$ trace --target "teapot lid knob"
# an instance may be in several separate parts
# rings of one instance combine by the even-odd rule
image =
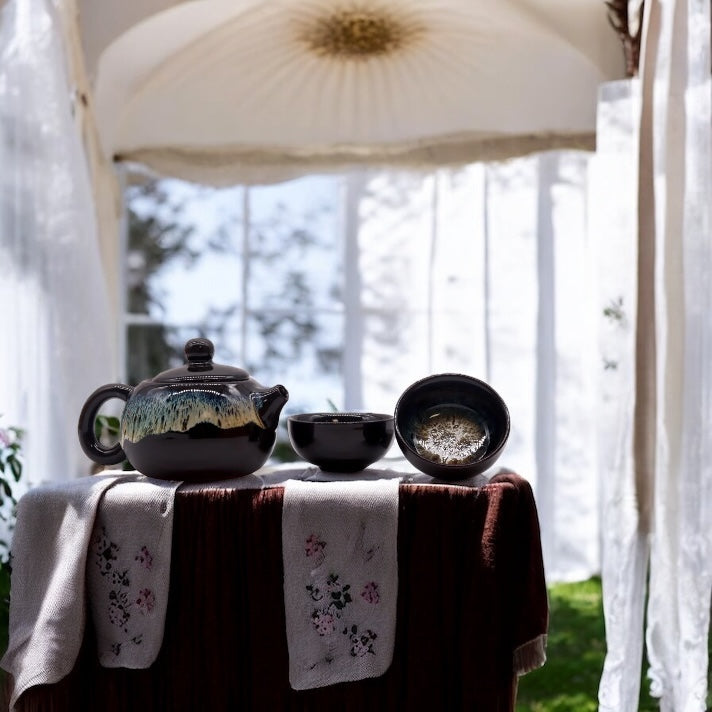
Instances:
[[[193,384],[207,378],[211,383],[220,382],[230,383],[249,379],[249,374],[243,369],[213,363],[214,345],[208,338],[192,338],[186,342],[184,349],[187,361],[187,365],[167,370],[157,375],[153,380],[160,383],[189,383]]]
[[[209,364],[212,360],[214,353],[214,346],[212,342],[205,338],[193,338],[188,341],[185,346],[185,354],[187,359],[190,364]]]

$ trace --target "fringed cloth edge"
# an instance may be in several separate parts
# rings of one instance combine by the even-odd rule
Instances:
[[[543,666],[546,661],[546,656],[547,634],[542,634],[515,649],[513,655],[513,664],[515,672],[519,677]]]

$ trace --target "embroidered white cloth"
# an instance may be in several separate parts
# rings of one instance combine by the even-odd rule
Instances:
[[[122,478],[120,474],[89,477],[37,488],[26,493],[19,502],[12,546],[13,560],[9,630],[9,645],[0,665],[15,678],[10,705],[11,711],[22,692],[35,685],[57,682],[71,671],[82,643],[85,620],[85,563],[97,508],[105,491]]]
[[[154,662],[161,648],[169,589],[174,501],[179,482],[142,478],[134,482],[125,482],[106,491],[99,508],[92,535],[87,562],[87,587],[97,643],[98,658],[104,667],[147,668]]]
[[[104,563],[104,570],[121,576],[102,578],[116,582],[116,599],[108,602],[109,627],[128,611],[145,625],[122,626],[134,637],[141,636],[144,643],[122,647],[117,664],[127,667],[148,667],[160,647],[169,579],[173,502],[178,482],[159,482],[135,473],[112,472],[36,488],[24,495],[18,504],[17,521],[12,543],[13,561],[8,649],[0,664],[15,679],[9,708],[13,711],[20,695],[32,686],[57,682],[67,675],[74,666],[84,636],[86,616],[85,603],[99,552]],[[112,661],[113,652],[105,624],[95,618],[103,665]],[[131,572],[138,588],[122,586],[128,578],[129,567],[124,568],[130,549],[122,549],[134,539],[142,541],[134,556]],[[128,503],[134,509],[128,521],[125,508]],[[100,587],[93,586],[92,597],[101,593]],[[105,530],[110,536],[102,539]],[[155,591],[153,598],[147,591]]]
[[[321,482],[287,481],[284,490],[282,522],[282,540],[284,575],[284,595],[290,683],[293,689],[301,690],[383,675],[391,664],[395,636],[398,583],[397,560],[398,498],[399,479]]]

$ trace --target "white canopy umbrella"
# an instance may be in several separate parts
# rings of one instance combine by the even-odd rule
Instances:
[[[214,183],[271,180],[358,163],[421,166],[499,159],[554,148],[594,148],[597,89],[601,82],[623,76],[625,65],[621,46],[606,17],[606,6],[599,0],[420,0],[365,0],[339,3],[323,0],[198,0],[166,8],[142,20],[138,8],[108,3],[114,26],[123,27],[137,19],[101,52],[101,43],[113,37],[87,3],[83,42],[90,66],[99,51],[94,88],[96,117],[104,150],[113,159],[142,163],[162,173]],[[173,5],[165,0],[155,0],[144,9]]]

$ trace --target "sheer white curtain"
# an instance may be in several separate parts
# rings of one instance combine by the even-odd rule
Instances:
[[[0,410],[6,422],[25,428],[25,471],[30,482],[69,478],[88,472],[89,463],[79,450],[75,424],[83,401],[96,386],[112,379],[115,367],[115,332],[109,321],[109,305],[99,252],[94,206],[80,134],[72,113],[71,88],[68,82],[62,34],[53,6],[43,0],[10,0],[0,10],[0,238],[0,324],[3,342],[0,351]]]
[[[599,104],[597,150],[591,166],[590,232],[596,246],[599,300],[609,311],[599,330],[599,348],[608,366],[602,378],[598,408],[600,429],[599,452],[599,475],[601,486],[602,579],[606,623],[607,651],[600,691],[600,710],[621,712],[637,710],[643,649],[645,596],[649,553],[649,536],[640,526],[633,468],[632,449],[633,431],[637,244],[636,195],[640,94],[638,80],[623,80],[602,86]]]
[[[501,164],[476,164],[461,170],[443,170],[429,174],[384,172],[366,180],[353,177],[349,186],[358,208],[357,248],[347,270],[358,270],[358,282],[353,281],[362,315],[356,338],[352,334],[347,350],[358,364],[344,375],[361,402],[346,403],[348,407],[392,410],[394,399],[413,381],[435,372],[464,372],[492,383],[511,409],[512,431],[507,450],[496,466],[512,467],[533,482],[540,514],[546,569],[549,581],[582,580],[599,572],[598,484],[597,479],[597,385],[604,368],[596,343],[596,330],[602,311],[594,291],[593,254],[587,231],[588,153],[549,153]]]
[[[656,50],[656,86],[652,110],[656,135],[654,162],[658,267],[656,286],[658,290],[658,438],[655,497],[655,523],[652,540],[647,640],[653,693],[661,698],[662,712],[706,710],[708,660],[707,645],[712,587],[712,443],[709,427],[712,420],[712,201],[710,6],[709,0],[667,1],[659,4],[660,37]]]
[[[633,342],[629,332],[617,340],[630,379],[621,383],[618,423],[622,446],[613,459],[603,518],[603,577],[608,651],[599,693],[600,710],[632,712],[637,709],[644,634],[650,666],[651,690],[665,712],[701,712],[707,708],[708,640],[712,586],[712,443],[708,429],[712,418],[712,246],[710,242],[712,199],[710,4],[708,0],[659,0],[646,4],[646,27],[641,82],[629,82],[627,96],[610,86],[602,98],[599,145],[603,137],[611,165],[636,165],[627,156],[640,152],[640,176],[628,169],[631,185],[612,184],[610,194],[601,189],[596,209],[605,212],[612,205],[627,216],[617,223],[625,261],[631,262],[630,240],[635,234],[635,191],[639,190],[638,254],[653,259],[639,261],[638,285],[649,286],[655,320],[638,324],[638,338],[647,331],[652,338],[648,361],[655,397],[643,414],[633,408]],[[635,414],[648,421],[651,433],[650,466],[642,473],[634,457],[633,427]],[[644,621],[646,577],[649,573],[647,627]]]

